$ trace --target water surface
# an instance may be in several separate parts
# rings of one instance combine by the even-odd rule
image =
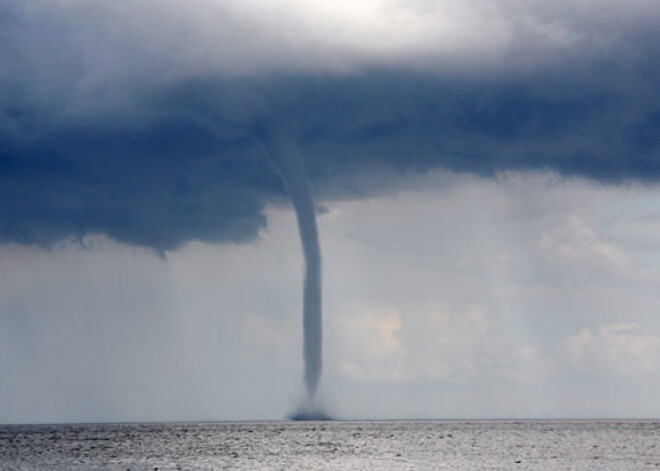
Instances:
[[[420,470],[660,470],[660,421],[407,421],[187,423],[0,426],[0,470],[185,470],[246,469]]]

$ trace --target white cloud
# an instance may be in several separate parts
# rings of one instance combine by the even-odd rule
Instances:
[[[120,3],[102,3],[79,0],[35,0],[22,6],[27,18],[14,33],[29,70],[40,67],[38,60],[46,60],[44,67],[60,62],[81,73],[75,87],[89,92],[129,77],[161,82],[183,77],[230,76],[292,71],[354,73],[366,67],[391,65],[421,68],[504,66],[544,62],[566,52],[593,53],[613,46],[625,30],[633,30],[637,23],[657,18],[659,10],[656,2],[611,0],[607,2],[559,2],[503,0],[440,1],[366,0],[307,0],[191,0],[184,3],[173,0],[127,0]],[[50,69],[51,78],[64,72]],[[52,44],[56,34],[59,43]]]
[[[400,314],[394,311],[380,313],[374,312],[352,313],[335,321],[338,331],[337,336],[342,338],[341,354],[338,359],[338,368],[353,378],[365,381],[397,381],[403,379],[405,372],[405,366],[402,362],[402,346],[399,336],[402,325]]]
[[[623,275],[629,274],[634,265],[631,259],[620,249],[612,244],[605,242],[597,232],[578,216],[567,217],[562,225],[549,231],[544,231],[540,238],[539,247],[549,258],[557,258],[570,265],[582,268],[588,265],[601,270],[607,270],[616,274]]]
[[[578,334],[571,337],[562,345],[561,351],[572,365],[591,373],[627,375],[647,375],[656,371],[660,365],[660,338],[655,335],[645,333],[638,324],[619,324],[603,325],[594,329],[584,328]]]
[[[330,347],[339,370],[353,380],[364,382],[414,385],[425,384],[465,386],[473,386],[503,381],[512,384],[520,385],[543,381],[556,372],[555,359],[551,350],[538,344],[525,344],[500,337],[496,332],[503,326],[489,325],[489,313],[481,306],[471,305],[463,312],[449,314],[438,306],[418,311],[351,312],[347,311],[338,319],[329,321],[332,331],[332,338],[338,340],[339,345]]]

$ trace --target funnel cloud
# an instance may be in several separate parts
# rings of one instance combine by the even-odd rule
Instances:
[[[281,179],[294,205],[305,262],[305,272],[303,294],[303,338],[304,378],[307,397],[305,408],[307,416],[313,415],[309,410],[314,410],[322,371],[322,319],[321,270],[321,256],[317,225],[313,202],[305,171],[302,157],[298,148],[290,133],[281,126],[269,126],[263,134],[270,162]]]

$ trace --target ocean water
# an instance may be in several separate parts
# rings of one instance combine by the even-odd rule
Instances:
[[[246,470],[330,469],[335,470],[593,470],[660,470],[660,421],[383,421],[195,423],[0,426],[0,470],[204,470],[229,469]]]

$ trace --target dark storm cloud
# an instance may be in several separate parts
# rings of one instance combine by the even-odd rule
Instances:
[[[261,211],[268,193],[277,193],[280,189],[274,177],[262,169],[263,164],[242,142],[220,141],[208,132],[188,122],[168,121],[134,133],[125,130],[108,132],[96,129],[74,129],[49,135],[22,146],[3,148],[0,187],[1,234],[5,240],[26,243],[48,244],[68,236],[80,237],[87,233],[103,232],[121,241],[163,249],[170,248],[192,237],[210,241],[237,241],[252,238],[265,223]]]
[[[15,2],[0,2],[0,241],[48,245],[63,238],[101,232],[123,242],[166,250],[192,239],[210,241],[242,241],[252,239],[265,224],[263,206],[284,196],[283,188],[264,158],[258,141],[263,121],[284,120],[291,123],[314,186],[323,189],[322,197],[353,197],[361,190],[345,183],[347,175],[369,180],[372,168],[386,168],[401,173],[439,168],[490,176],[504,170],[550,170],[612,183],[630,179],[655,182],[660,176],[660,33],[653,18],[626,25],[604,51],[576,50],[531,66],[493,67],[470,72],[470,67],[410,67],[403,63],[368,64],[350,73],[336,73],[316,64],[307,71],[282,59],[265,72],[256,72],[254,64],[268,61],[253,57],[256,46],[246,52],[253,64],[225,74],[226,61],[205,69],[192,60],[181,62],[145,45],[145,36],[122,44],[123,36],[109,35],[105,43],[89,31],[102,24],[109,7],[100,8],[84,29],[75,29],[64,7],[52,10],[35,8],[49,2],[29,2],[35,11],[19,8]],[[170,54],[189,57],[180,43]],[[151,33],[158,40],[171,37],[161,30]]]

